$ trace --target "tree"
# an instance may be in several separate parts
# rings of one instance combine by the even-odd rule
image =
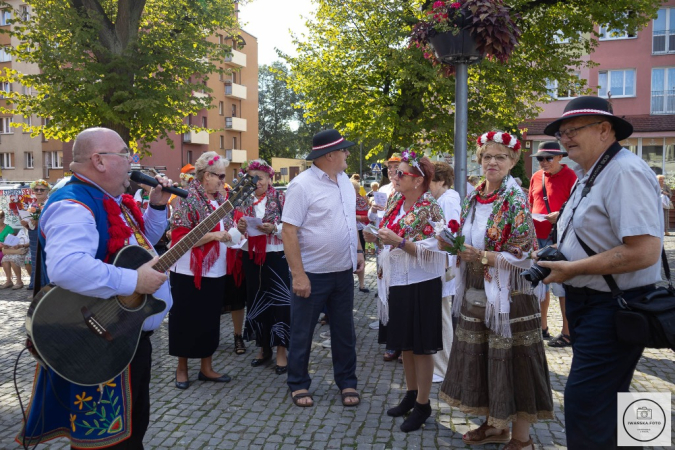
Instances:
[[[197,128],[182,123],[185,117],[211,105],[211,98],[192,94],[198,84],[204,83],[210,74],[224,72],[215,65],[231,53],[231,46],[217,42],[216,33],[224,33],[227,39],[237,39],[237,25],[234,12],[235,3],[230,0],[28,0],[31,9],[29,18],[14,10],[12,31],[7,31],[21,43],[10,50],[14,60],[38,65],[39,73],[22,73],[6,69],[0,81],[20,83],[35,93],[11,92],[6,107],[0,107],[0,112],[49,119],[46,124],[20,125],[34,135],[42,133],[48,138],[70,140],[85,127],[104,126],[113,129],[132,147],[147,149],[149,143],[160,138],[172,144],[167,133],[172,130],[181,133]],[[206,86],[199,86],[200,90],[211,92]],[[2,2],[4,8],[9,8],[8,3]]]
[[[284,55],[293,75],[287,82],[302,98],[301,104],[308,119],[330,122],[354,139],[373,143],[368,157],[412,145],[428,148],[435,152],[452,152],[454,137],[454,78],[440,76],[438,67],[432,67],[419,49],[408,47],[407,39],[413,26],[421,17],[424,0],[357,1],[317,0],[317,14],[307,22],[309,32],[304,40],[295,37],[298,57]],[[540,111],[538,104],[552,100],[546,86],[548,80],[557,80],[560,88],[583,92],[587,86],[574,74],[579,67],[593,63],[584,58],[598,44],[593,29],[596,24],[607,24],[609,28],[635,30],[645,25],[663,3],[659,0],[614,0],[610,6],[603,0],[506,0],[521,17],[519,25],[523,32],[520,42],[507,65],[488,60],[469,68],[469,140],[487,130],[496,129],[519,133],[518,126],[524,119],[536,117]]]

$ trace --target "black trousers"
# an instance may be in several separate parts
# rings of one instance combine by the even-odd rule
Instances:
[[[149,334],[144,332],[139,342],[138,348],[135,355],[130,364],[131,410],[131,426],[132,432],[129,438],[115,445],[106,448],[106,450],[143,450],[143,439],[149,425],[150,413],[150,400],[149,389],[151,374],[151,364],[152,346],[149,338]]]

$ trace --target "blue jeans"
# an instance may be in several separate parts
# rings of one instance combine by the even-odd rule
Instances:
[[[628,330],[616,330],[614,315],[619,308],[617,301],[608,293],[591,292],[565,286],[566,296],[566,315],[569,322],[573,353],[573,358],[564,396],[566,434],[568,450],[593,449],[611,449],[617,447],[617,392],[628,392],[634,371],[644,349],[643,347],[624,344],[618,341],[617,335]],[[624,299],[636,298],[644,294],[645,290],[624,293]]]
[[[307,273],[311,286],[311,294],[307,299],[291,294],[291,312],[290,341],[288,357],[288,376],[287,383],[291,392],[310,388],[311,382],[308,367],[313,334],[320,314],[325,306],[329,319],[332,357],[335,382],[340,390],[357,387],[356,366],[355,334],[353,316],[353,302],[354,298],[353,273],[351,269],[346,271],[320,274]]]

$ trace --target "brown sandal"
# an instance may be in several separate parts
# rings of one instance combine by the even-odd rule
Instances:
[[[527,442],[523,442],[518,440],[514,438],[511,439],[508,443],[502,450],[521,450],[526,447],[531,446],[533,450],[534,448],[533,441],[531,436]]]
[[[504,429],[498,434],[488,436],[486,433],[488,429],[495,428],[488,425],[486,421],[478,428],[467,432],[462,438],[463,442],[468,445],[480,445],[492,443],[497,444],[508,443],[510,438],[508,429]]]
[[[356,406],[360,404],[361,398],[359,393],[354,391],[348,391],[346,392],[341,392],[342,402],[343,406],[348,407],[352,407]],[[359,401],[353,402],[349,402],[345,401],[349,398],[355,398]]]
[[[292,393],[292,400],[294,404],[295,405],[299,407],[311,407],[314,405],[312,395],[308,392],[304,392],[302,393],[298,393],[294,395]],[[297,400],[299,400],[303,398],[308,398],[312,401],[309,403],[301,403]]]

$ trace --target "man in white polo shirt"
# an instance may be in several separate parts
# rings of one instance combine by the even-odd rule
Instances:
[[[347,167],[348,147],[355,144],[344,139],[337,130],[329,129],[316,134],[313,138],[313,149],[307,159],[313,161],[312,167],[295,177],[288,187],[282,219],[284,249],[291,273],[292,283],[290,340],[288,360],[288,383],[294,404],[301,407],[311,407],[314,402],[308,390],[311,384],[308,366],[313,333],[320,313],[325,306],[330,319],[331,346],[335,381],[341,392],[343,406],[355,406],[361,402],[357,391],[355,336],[353,317],[353,274],[364,270],[365,260],[358,239],[356,223],[356,196],[352,184],[344,171]]]

